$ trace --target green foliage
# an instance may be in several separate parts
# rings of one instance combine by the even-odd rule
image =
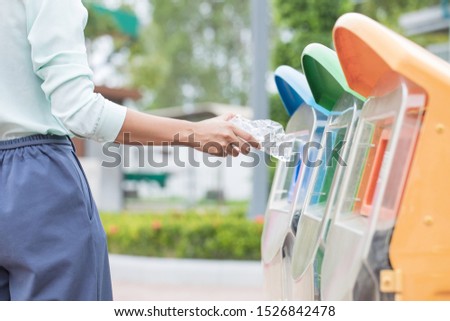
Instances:
[[[253,260],[260,260],[260,239],[262,231],[262,225],[260,221],[248,221],[241,212],[225,215],[219,213],[201,214],[194,212],[187,213],[149,214],[109,214],[105,213],[101,215],[108,240],[109,251],[114,253],[145,256],[187,258],[220,259]]]
[[[134,85],[144,89],[153,95],[152,107],[178,106],[183,104],[209,101],[238,104],[246,104],[250,81],[249,42],[250,33],[249,2],[237,0],[221,1],[189,0],[167,0],[163,1],[152,1],[153,9],[153,22],[143,30],[138,44],[132,48],[131,62]]]
[[[270,111],[270,119],[275,121],[283,125],[284,128],[286,128],[287,123],[289,119],[289,116],[284,107],[280,97],[278,94],[274,94],[276,95],[272,95],[269,97]]]
[[[293,0],[289,1],[279,0],[274,0],[274,8],[275,24],[279,28],[280,38],[276,43],[273,58],[274,67],[281,65],[288,65],[297,69],[301,69],[301,54],[305,46],[313,42],[321,43],[327,46],[332,46],[332,36],[331,32],[334,24],[338,17],[352,8],[350,0],[337,0],[333,1],[325,0]]]
[[[273,59],[273,63],[275,67],[284,64],[289,65],[297,69],[301,69],[300,55],[306,45],[313,42],[321,43],[332,48],[332,30],[335,23],[339,16],[346,12],[355,11],[366,15],[395,30],[399,31],[398,20],[401,14],[427,7],[427,6],[438,5],[441,0],[371,0],[361,1],[356,3],[352,0],[293,0],[289,1],[279,0],[273,0],[275,16],[275,23],[280,32],[280,37],[276,44]]]
[[[88,22],[85,29],[85,35],[88,39],[92,39],[106,34],[118,34],[118,26],[112,17],[102,14],[97,11],[91,9],[93,6],[87,5],[89,12],[89,17]]]
[[[85,34],[86,38],[91,40],[104,35],[111,35],[117,43],[116,50],[124,46],[128,46],[130,38],[134,38],[136,35],[130,31],[134,31],[138,26],[137,19],[134,14],[131,7],[127,5],[121,5],[119,9],[113,11],[104,6],[103,5],[103,1],[97,0],[93,0],[89,1],[85,0],[84,3],[89,12],[88,22],[85,29]]]
[[[171,57],[167,56],[160,46],[160,45],[164,40],[164,36],[157,24],[153,24],[142,32],[139,39],[132,48],[130,60],[131,73],[134,85],[145,90],[153,92],[157,92],[166,85],[166,80],[170,74],[173,67]]]
[[[402,33],[402,31],[398,23],[400,16],[405,13],[414,11],[431,6],[437,5],[441,4],[441,0],[399,0],[395,1],[387,0],[379,0],[375,1],[366,1],[360,4],[356,5],[355,10],[376,20],[393,30]],[[425,46],[433,43],[448,42],[448,34],[435,33],[433,34],[429,34],[411,37],[411,40],[421,45]]]
[[[394,1],[390,0],[377,0],[375,1],[364,1],[355,6],[355,11],[362,13],[376,20],[394,30],[399,30],[398,21],[401,14],[413,11],[430,6],[439,4],[441,0],[398,0]]]
[[[123,4],[116,10],[112,10],[108,9],[103,0],[84,0],[83,3],[86,7],[89,13],[88,22],[85,29],[86,43],[89,54],[91,54],[94,49],[96,41],[103,36],[108,36],[112,38],[113,47],[110,52],[103,52],[105,61],[109,63],[114,60],[114,58],[127,53],[128,49],[136,39],[138,27],[138,21],[130,6]],[[114,68],[116,73],[123,76],[128,75],[129,69],[126,64],[111,64]]]
[[[281,65],[287,65],[302,71],[301,62],[301,54],[306,46],[311,43],[316,42],[332,47],[332,29],[337,18],[345,12],[350,11],[352,7],[350,0],[293,0],[289,1],[279,0],[273,0],[274,20],[279,36],[275,43],[272,58],[272,64],[274,69]],[[281,123],[285,126],[289,118],[277,94],[270,99],[270,115],[272,119]]]
[[[273,7],[276,27],[278,32],[278,38],[275,43],[272,58],[273,68],[283,65],[288,65],[301,71],[301,54],[305,46],[312,42],[320,43],[332,48],[332,29],[337,19],[346,12],[355,11],[366,15],[378,21],[392,29],[399,31],[398,20],[401,14],[438,4],[441,0],[369,0],[358,2],[351,0],[292,0],[288,1],[282,0],[273,0]],[[270,105],[272,119],[285,123],[284,110],[281,105],[276,99],[272,97]],[[442,40],[442,35],[426,35],[412,39],[422,45]]]
[[[280,97],[277,93],[269,97],[269,106],[270,116],[269,114],[270,119],[275,121],[281,124],[285,129],[289,120],[289,116],[284,107]],[[269,166],[269,185],[271,186],[274,178],[277,162],[275,158],[271,157],[269,161],[270,161]]]

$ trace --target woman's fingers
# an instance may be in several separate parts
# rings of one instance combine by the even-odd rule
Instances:
[[[251,145],[247,142],[243,142],[245,143],[242,143],[240,148],[241,152],[245,155],[249,154]]]
[[[238,140],[238,141],[235,145],[235,146],[242,154],[246,155],[250,152],[251,146],[248,142],[245,141],[241,138],[237,136]]]
[[[257,139],[247,132],[233,125],[232,129],[235,135],[242,139],[243,141],[248,143],[251,146],[258,149],[260,148],[260,144]]]
[[[228,155],[231,155],[235,157],[242,153],[246,156],[250,151],[250,147],[260,148],[260,144],[252,135],[241,129],[231,124],[230,125],[229,130],[224,135],[225,140],[227,145],[225,149]]]
[[[234,113],[226,113],[222,115],[221,115],[216,118],[221,119],[225,121],[228,121],[237,115],[233,114]]]
[[[231,143],[226,146],[226,155],[231,155],[229,156],[237,157],[239,155],[240,151],[239,147],[238,147],[233,143]]]

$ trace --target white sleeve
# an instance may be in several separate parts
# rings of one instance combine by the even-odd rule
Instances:
[[[24,0],[27,18],[28,40],[31,46],[31,57],[35,74],[44,81],[41,87],[50,103],[53,115],[59,119],[69,131],[78,136],[89,138],[99,141],[113,141],[118,134],[123,124],[126,113],[126,108],[116,104],[95,93],[92,78],[93,74],[88,64],[85,44],[84,31],[87,20],[87,11],[80,0]]]

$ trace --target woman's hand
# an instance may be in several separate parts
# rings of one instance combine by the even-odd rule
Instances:
[[[259,144],[253,136],[232,124],[229,120],[235,116],[231,113],[195,123],[193,127],[193,131],[190,135],[189,139],[191,147],[206,153],[216,156],[224,156],[231,155],[235,157],[241,153],[248,154],[251,147],[260,148]]]

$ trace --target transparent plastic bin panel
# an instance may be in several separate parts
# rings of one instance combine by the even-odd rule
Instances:
[[[323,262],[321,280],[321,297],[325,300],[340,300],[353,299],[353,291],[363,263],[369,263],[366,259],[369,254],[376,232],[393,228],[419,129],[426,96],[409,93],[407,82],[403,82],[396,90],[382,97],[371,98],[364,105],[356,131],[353,145],[349,155],[348,167],[344,174],[336,207],[336,215],[331,225],[327,238]],[[385,241],[389,244],[390,240],[388,237]]]
[[[294,114],[287,125],[286,132],[295,136],[294,151],[292,154],[292,158],[289,162],[278,161],[273,183],[265,216],[265,222],[262,237],[262,258],[265,263],[269,263],[275,256],[282,246],[287,233],[290,229],[290,224],[292,216],[293,196],[295,193],[296,180],[299,180],[302,175],[303,166],[300,158],[304,142],[309,140],[316,126],[316,117],[315,112],[309,105],[302,105]]]
[[[265,299],[270,300],[281,300],[283,297],[282,267],[282,251],[280,248],[279,250],[272,260],[268,263],[263,263],[264,288]]]
[[[302,278],[302,282],[297,282],[294,284],[293,293],[293,300],[298,301],[311,301],[315,300],[314,289],[314,271],[312,266],[307,270]]]
[[[288,211],[292,208],[292,204],[295,186],[304,169],[303,163],[301,159],[301,153],[304,146],[304,142],[308,140],[310,136],[310,132],[307,130],[295,132],[295,138],[292,157],[288,162],[278,161],[277,164],[268,207],[271,209],[276,209],[282,211]]]
[[[325,129],[327,118],[321,113],[317,112],[318,119],[317,124],[314,131],[312,136],[305,145],[302,151],[301,159],[302,161],[303,172],[301,176],[301,181],[299,181],[295,203],[295,207],[297,211],[303,208],[303,205],[308,194],[310,190],[312,176],[317,166],[315,164],[322,156],[323,150],[316,147],[321,144],[324,136]]]
[[[291,227],[292,232],[296,235],[299,220],[301,215],[304,202],[310,190],[312,176],[314,171],[313,163],[321,157],[321,149],[317,150],[314,146],[321,143],[328,117],[320,112],[314,111],[317,120],[312,134],[302,150],[302,154],[300,157],[302,164],[302,168],[295,188],[294,205],[292,222]]]
[[[319,243],[323,228],[328,219],[324,220],[327,205],[331,191],[332,182],[336,173],[336,169],[344,163],[337,165],[338,161],[332,151],[336,146],[341,146],[339,156],[339,161],[346,161],[357,118],[358,109],[361,103],[350,95],[344,95],[335,107],[336,113],[329,118],[325,131],[326,133],[321,140],[322,152],[320,158],[322,165],[313,169],[310,191],[306,197],[300,217],[294,246],[293,271],[293,275],[294,279],[299,279],[313,263]]]
[[[406,111],[403,116],[402,126],[396,131],[391,133],[390,153],[385,155],[382,167],[378,172],[377,194],[371,205],[373,210],[368,213],[370,221],[369,230],[364,241],[362,254],[363,260],[353,292],[353,300],[394,300],[393,294],[380,293],[380,271],[386,269],[392,269],[389,259],[389,247],[401,201],[405,184],[407,179],[417,140],[419,134],[426,97],[425,93],[409,94],[406,103]]]

